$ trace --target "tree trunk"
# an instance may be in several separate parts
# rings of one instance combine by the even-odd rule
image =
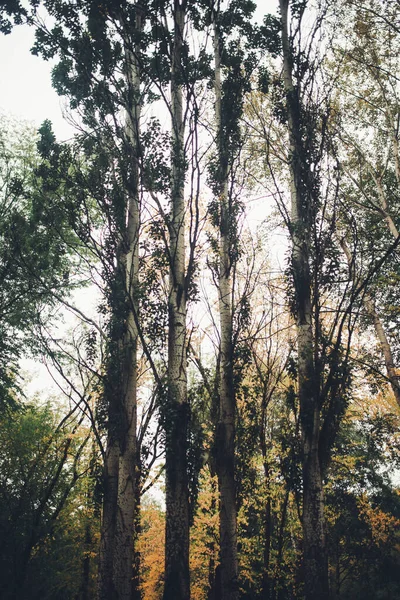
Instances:
[[[186,365],[187,361],[185,255],[185,218],[184,185],[185,181],[183,99],[181,82],[182,76],[182,53],[185,17],[185,3],[181,0],[174,0],[174,37],[172,55],[171,76],[172,156],[171,220],[169,226],[170,243],[169,250],[170,261],[168,314],[169,322],[168,349],[168,377],[167,404],[165,411],[166,457],[166,526],[165,579],[163,600],[188,600],[190,596],[189,563],[189,510],[187,444],[189,409],[187,399],[187,384]]]
[[[272,389],[269,394],[268,382],[269,378],[263,382],[263,390],[261,403],[260,426],[259,434],[260,442],[261,454],[263,462],[264,479],[266,499],[264,522],[264,538],[263,561],[262,590],[262,595],[263,599],[268,600],[272,599],[273,584],[273,580],[270,575],[271,544],[272,534],[272,521],[271,498],[271,479],[267,448],[267,410],[272,394]]]
[[[124,175],[127,204],[125,229],[122,233],[117,261],[117,285],[123,286],[124,303],[117,302],[115,310],[122,313],[115,315],[117,320],[124,320],[119,325],[115,352],[119,355],[110,365],[110,378],[112,393],[118,395],[118,403],[114,398],[109,407],[109,440],[106,454],[105,475],[105,486],[99,571],[99,600],[130,600],[137,595],[135,569],[134,530],[136,503],[137,441],[137,360],[138,334],[136,321],[138,312],[139,258],[138,254],[140,217],[139,196],[139,170],[140,92],[139,45],[132,41],[142,30],[143,15],[137,7],[134,33],[129,32],[122,16],[120,22],[124,40],[127,88],[125,140],[127,153],[130,159],[130,169]]]
[[[384,357],[387,374],[396,402],[400,408],[400,395],[399,376],[395,368],[394,360],[389,341],[380,318],[376,310],[374,302],[370,295],[366,294],[364,299],[364,303],[368,313],[374,324],[375,331],[381,346],[382,352]],[[382,182],[372,173],[373,177],[376,184],[378,196],[380,201],[382,211],[388,228],[395,241],[399,236],[399,232],[393,219],[390,213],[385,194],[382,186]],[[392,135],[392,140],[395,163],[395,168],[397,183],[400,184],[399,149],[396,135]]]
[[[326,548],[322,467],[319,454],[320,422],[320,404],[318,379],[314,361],[315,351],[312,322],[311,282],[310,269],[311,209],[307,183],[304,179],[309,175],[309,167],[306,163],[306,157],[301,138],[299,90],[294,86],[292,76],[293,65],[292,60],[293,50],[289,36],[288,16],[289,0],[280,0],[282,24],[283,75],[287,104],[288,117],[291,208],[292,269],[295,289],[298,361],[298,388],[303,450],[303,553],[305,580],[305,600],[324,600],[329,598],[329,584]]]
[[[238,577],[236,487],[235,482],[235,415],[236,411],[233,368],[233,318],[232,295],[232,262],[230,254],[230,246],[231,242],[230,227],[233,217],[231,213],[228,190],[228,166],[222,128],[222,98],[220,40],[219,29],[214,17],[215,100],[215,114],[217,133],[220,193],[219,270],[218,274],[220,327],[219,418],[216,434],[216,466],[218,478],[220,498],[220,556],[221,600],[239,600]]]
[[[101,537],[99,559],[98,584],[98,600],[113,600],[115,597],[113,583],[113,553],[115,533],[118,485],[119,445],[111,432],[109,430],[105,459],[103,480],[104,482],[104,491],[101,530]]]
[[[327,558],[326,547],[322,470],[319,458],[318,446],[319,434],[317,427],[319,423],[319,415],[315,415],[314,436],[305,436],[303,467],[303,546],[304,558],[305,592],[306,600],[323,600],[329,598],[328,562]]]
[[[271,592],[271,597],[279,600],[283,596],[282,591],[283,586],[282,585],[283,580],[282,569],[283,548],[284,542],[284,536],[288,502],[289,498],[289,492],[287,488],[285,494],[279,528],[277,540],[277,547],[276,570],[277,575],[273,581],[273,588]],[[277,591],[275,595],[275,590]]]
[[[400,409],[400,395],[399,376],[396,369],[392,352],[389,340],[387,336],[381,320],[375,307],[374,301],[370,294],[366,292],[363,300],[366,311],[373,323],[375,331],[381,347],[386,367],[387,377],[389,381],[397,404]],[[356,275],[354,271],[353,259],[349,248],[346,239],[342,238],[340,242],[347,259],[352,278],[355,279]]]
[[[138,313],[139,263],[139,228],[140,224],[139,187],[140,117],[140,84],[139,47],[137,43],[132,52],[132,36],[126,35],[124,41],[128,88],[127,117],[126,129],[127,145],[131,161],[130,170],[126,183],[128,202],[126,233],[123,243],[122,266],[125,276],[126,294],[128,303],[122,353],[123,367],[123,402],[120,429],[120,445],[118,491],[113,571],[117,600],[132,600],[135,594],[134,585],[137,580],[134,570],[135,565],[134,532],[136,505],[136,484],[138,463],[137,450],[137,363],[138,333],[136,321]],[[135,37],[142,32],[142,13],[136,4]]]
[[[90,571],[91,561],[90,554],[92,542],[91,526],[89,521],[85,527],[85,554],[83,559],[82,572],[82,582],[81,591],[78,597],[82,600],[90,600]]]
[[[266,500],[264,520],[264,538],[263,561],[262,592],[262,596],[264,600],[270,600],[272,591],[272,581],[269,573],[270,569],[271,542],[272,532],[271,498],[270,479],[270,471],[266,456],[264,453],[263,462],[265,482]]]
[[[396,401],[400,410],[400,395],[399,376],[395,367],[394,360],[389,340],[387,336],[381,320],[376,310],[375,305],[371,297],[366,294],[364,302],[367,311],[373,322],[376,334],[380,344],[384,358],[386,369],[388,379]]]

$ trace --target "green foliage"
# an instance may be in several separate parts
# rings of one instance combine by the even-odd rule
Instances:
[[[253,47],[268,51],[273,57],[277,57],[281,51],[281,22],[279,18],[269,14],[264,17],[262,26],[257,30],[255,30],[254,37],[252,41]]]
[[[188,400],[191,408],[188,432],[189,443],[188,444],[188,463],[189,485],[190,509],[190,518],[192,524],[197,506],[199,490],[199,479],[201,470],[204,465],[204,457],[206,438],[207,434],[205,424],[209,419],[209,412],[210,408],[208,404],[209,399],[208,394],[203,383],[193,381],[189,387],[188,394]]]
[[[153,116],[142,135],[141,145],[143,150],[143,161],[142,165],[143,171],[143,177],[146,188],[154,192],[162,192],[169,188],[171,175],[169,160],[171,145],[170,135],[166,132],[162,132],[160,121]]]
[[[19,0],[3,0],[0,7],[1,10],[0,15],[0,30],[3,34],[7,34],[11,33],[13,25],[17,25],[22,23],[26,15],[26,10],[22,4]]]
[[[186,283],[187,299],[197,299],[195,272],[201,268],[201,252],[214,255],[206,264],[218,273],[218,234],[228,235],[230,264],[239,282],[244,252],[238,222],[245,209],[241,187],[256,153],[245,157],[248,129],[258,144],[258,128],[274,134],[261,140],[262,170],[279,159],[274,175],[282,217],[304,247],[311,277],[296,276],[291,263],[286,275],[287,299],[278,309],[292,314],[281,328],[292,336],[293,320],[299,317],[298,295],[307,287],[311,289],[314,385],[320,415],[319,456],[325,475],[331,579],[337,598],[393,598],[399,596],[399,497],[391,478],[399,462],[398,418],[386,411],[350,418],[358,383],[367,390],[367,383],[354,365],[351,336],[357,318],[361,334],[372,318],[360,314],[363,306],[336,238],[340,229],[350,234],[357,276],[366,277],[398,359],[400,355],[399,266],[397,256],[371,275],[371,268],[390,247],[374,173],[378,178],[397,226],[400,200],[395,162],[380,147],[388,143],[390,127],[380,115],[390,88],[377,76],[350,120],[349,131],[365,128],[377,164],[368,166],[360,149],[340,148],[351,176],[346,178],[333,160],[337,151],[337,108],[315,94],[326,89],[304,47],[292,48],[294,90],[286,95],[280,68],[264,62],[265,51],[277,62],[282,52],[280,18],[267,14],[260,28],[252,25],[253,1],[233,0],[217,15],[212,15],[212,2],[188,2],[187,24],[202,32],[217,18],[222,64],[222,114],[218,147],[195,165],[199,173],[206,173],[213,197],[207,211],[216,234],[208,234],[207,249],[196,254],[192,220],[190,265]],[[99,311],[105,318],[106,343],[96,410],[100,433],[118,437],[125,424],[122,407],[128,311],[135,300],[146,350],[157,367],[167,361],[168,307],[166,285],[171,259],[166,250],[170,233],[171,158],[178,154],[160,119],[153,117],[151,103],[168,99],[174,31],[169,29],[174,3],[164,0],[137,3],[108,0],[44,0],[40,6],[49,12],[51,27],[37,27],[34,54],[58,61],[53,71],[53,86],[81,116],[84,131],[70,144],[58,144],[48,121],[41,126],[38,139],[32,134],[13,136],[2,124],[0,143],[0,404],[17,406],[18,359],[24,347],[35,351],[34,326],[51,316],[58,299],[80,284],[82,261],[90,265],[104,294]],[[19,411],[0,411],[0,535],[5,541],[0,553],[4,598],[83,598],[84,562],[95,557],[101,494],[101,470],[96,456],[83,455],[74,463],[82,441],[71,424],[59,429],[50,409],[30,405]],[[233,321],[234,352],[232,358],[237,405],[236,470],[241,596],[250,600],[262,597],[283,600],[302,597],[301,530],[302,504],[302,446],[298,392],[299,358],[293,348],[280,382],[271,395],[265,393],[273,378],[269,350],[261,352],[262,378],[256,378],[252,343],[276,336],[279,344],[294,346],[281,332],[251,331],[253,320],[266,320],[265,311],[244,295],[237,303]],[[206,460],[212,472],[218,451],[217,368],[207,368],[202,382],[193,377],[189,384],[189,406],[178,404],[162,379],[156,398],[162,446],[169,439],[174,452],[187,455],[191,516],[194,523],[193,583],[199,600],[212,591],[216,576],[218,536],[216,479],[203,468]],[[198,123],[208,123],[208,114],[198,99],[213,88],[212,57],[206,48],[193,50],[185,39],[177,82],[183,86],[188,120],[186,146],[194,149]],[[144,589],[152,599],[161,595],[164,517],[159,507],[147,506],[144,512],[142,542]],[[129,194],[137,188],[137,167],[140,173],[141,197],[140,280],[132,294],[126,290],[127,212]],[[286,205],[281,201],[287,182],[288,105],[295,105],[298,130],[300,222],[291,225]],[[0,29],[7,34],[14,23],[33,17],[39,2],[23,3],[11,0],[2,3]],[[128,135],[124,115],[138,99],[148,120],[133,145]],[[134,98],[127,77],[126,51],[135,51],[141,70],[141,98]],[[353,47],[353,57],[361,65],[366,51],[374,59],[362,11],[357,15],[355,31],[365,43]],[[260,126],[245,121],[245,99],[263,94]],[[293,44],[301,38],[305,0],[291,2]],[[97,333],[90,329],[83,338],[88,368],[96,367]],[[141,451],[141,476],[148,476],[153,432],[144,435]],[[382,360],[370,349],[368,378],[382,367]],[[301,410],[303,433],[311,427],[312,405]],[[132,28],[138,10],[145,12],[145,28],[140,34]],[[188,431],[179,449],[172,446],[176,431]],[[227,216],[220,197],[229,179]],[[189,160],[179,155],[177,170],[188,172]],[[384,378],[374,376],[370,388],[383,389]],[[144,358],[139,366],[146,386],[148,365]],[[94,566],[91,562],[89,592],[94,595]],[[200,211],[191,196],[187,215]],[[372,137],[370,126],[377,120],[380,131]],[[77,467],[86,477],[74,483]],[[397,115],[398,101],[386,102]],[[359,81],[353,66],[348,81]],[[391,56],[378,59],[387,67]],[[358,109],[364,123],[355,119]]]
[[[362,595],[367,598],[395,598],[400,591],[398,544],[398,530],[400,514],[399,491],[393,488],[389,475],[398,462],[398,418],[391,414],[370,411],[362,415],[348,415],[340,430],[335,449],[335,458],[331,465],[327,490],[328,536],[332,568],[331,574],[333,587],[337,589],[341,598],[348,599]]]
[[[72,258],[72,250],[77,243],[64,212],[61,199],[62,191],[59,186],[49,174],[50,148],[54,141],[50,125],[47,121],[41,129],[42,137],[38,147],[43,154],[43,160],[36,148],[37,136],[30,128],[10,122],[3,118],[0,124],[0,295],[0,406],[13,402],[12,388],[17,384],[18,361],[22,348],[34,351],[38,349],[35,333],[35,326],[45,319],[51,319],[52,310],[58,303],[79,282],[79,260]]]
[[[17,597],[22,600],[30,598],[71,598],[81,583],[82,558],[86,510],[93,513],[83,496],[91,486],[91,477],[87,478],[84,485],[79,483],[79,477],[85,470],[84,463],[86,459],[82,453],[86,444],[85,437],[87,433],[78,429],[73,415],[58,422],[57,415],[52,405],[27,404],[13,415],[0,418],[0,533],[2,541],[0,552],[0,595],[5,600]],[[67,561],[70,572],[59,578],[60,566],[64,568],[63,561]],[[74,456],[80,455],[80,465],[75,464]],[[93,552],[93,546],[87,550]]]

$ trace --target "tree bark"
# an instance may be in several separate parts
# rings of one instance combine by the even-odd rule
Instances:
[[[98,600],[109,600],[114,598],[113,585],[113,551],[115,531],[117,501],[118,489],[118,479],[119,449],[117,441],[109,431],[106,450],[103,479],[104,483],[104,491],[101,530],[101,537],[99,559],[98,584]]]
[[[272,598],[276,598],[279,600],[283,597],[282,590],[282,583],[283,579],[282,570],[282,563],[284,540],[284,536],[287,513],[287,510],[289,498],[289,491],[290,490],[286,489],[285,496],[282,508],[282,512],[280,521],[278,534],[277,541],[277,547],[276,570],[277,574],[276,577],[273,581],[273,589],[271,594]],[[277,594],[274,593],[277,588]]]
[[[264,520],[264,537],[263,560],[262,591],[262,596],[264,600],[270,600],[272,592],[272,586],[273,582],[271,579],[269,571],[270,571],[271,540],[272,536],[272,525],[271,502],[270,475],[270,471],[266,456],[263,456],[263,462],[265,482],[266,500]]]
[[[232,263],[230,249],[231,240],[230,227],[232,217],[228,189],[228,162],[222,128],[222,97],[220,37],[216,14],[214,12],[214,49],[215,71],[215,115],[217,134],[220,191],[219,198],[220,216],[219,239],[219,271],[218,276],[220,328],[219,415],[216,433],[216,462],[220,499],[220,552],[221,600],[239,600],[238,576],[236,483],[235,485],[235,421],[236,407],[233,366],[233,344]]]
[[[318,445],[318,435],[315,431],[312,436],[305,436],[303,472],[303,544],[305,579],[305,600],[329,599],[328,559],[327,561],[323,489],[322,470],[319,458]],[[319,424],[319,416],[314,415],[315,427]]]
[[[189,410],[187,398],[187,366],[185,252],[185,214],[184,191],[185,178],[184,133],[182,78],[182,54],[186,0],[174,0],[174,34],[171,70],[171,106],[173,147],[172,158],[171,219],[169,226],[169,256],[170,260],[169,273],[169,290],[168,309],[169,327],[168,342],[167,405],[165,411],[166,457],[166,532],[165,577],[163,600],[188,600],[190,596],[189,561],[189,509],[187,445]]]
[[[122,232],[116,270],[123,288],[124,306],[117,307],[123,314],[124,322],[118,343],[118,364],[112,363],[110,368],[118,371],[118,381],[110,387],[119,398],[113,398],[109,406],[109,431],[105,467],[105,491],[103,510],[98,592],[99,600],[132,600],[138,593],[137,586],[138,578],[135,573],[134,525],[136,506],[136,483],[138,459],[137,451],[137,367],[138,332],[136,322],[138,311],[140,205],[139,192],[140,77],[138,36],[143,29],[143,14],[137,5],[135,30],[130,33],[121,15],[120,22],[124,43],[127,90],[125,138],[126,151],[130,159],[129,172],[123,174],[127,200],[125,228]],[[109,373],[112,382],[117,373]]]
[[[395,367],[394,360],[389,340],[387,336],[381,320],[376,310],[375,305],[371,297],[366,295],[364,301],[368,313],[373,322],[376,334],[380,344],[384,358],[386,369],[388,379],[396,401],[400,410],[400,397],[399,376]]]
[[[118,489],[113,571],[116,596],[117,600],[132,600],[136,592],[134,585],[137,580],[134,570],[135,565],[134,532],[136,503],[136,484],[138,463],[137,448],[137,366],[138,332],[136,322],[138,311],[140,203],[139,193],[140,113],[141,108],[139,50],[137,39],[143,27],[141,10],[136,3],[136,20],[133,35],[128,35],[122,23],[125,34],[124,43],[125,47],[126,77],[128,84],[128,91],[126,133],[127,145],[131,161],[130,170],[126,183],[128,199],[126,232],[123,241],[122,267],[125,274],[126,295],[128,304],[124,337],[122,342],[123,378],[123,402],[120,429],[120,447]]]
[[[315,347],[314,347],[310,265],[311,209],[305,178],[309,175],[309,167],[306,163],[306,154],[303,148],[301,134],[299,89],[293,85],[292,45],[289,35],[288,15],[289,9],[289,0],[280,0],[280,8],[282,20],[283,76],[287,103],[288,122],[291,205],[292,271],[293,272],[295,293],[298,360],[298,387],[303,453],[303,555],[305,579],[305,600],[324,600],[329,598],[329,585],[326,547],[322,469],[319,452],[320,430],[320,405],[318,380],[314,360]]]
[[[90,569],[91,563],[90,552],[92,543],[92,539],[91,526],[89,521],[85,527],[85,554],[83,559],[82,572],[82,583],[81,590],[79,596],[79,600],[90,600]]]

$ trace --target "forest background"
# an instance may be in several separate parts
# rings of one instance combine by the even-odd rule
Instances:
[[[48,118],[38,127],[2,114],[0,126],[0,418],[0,558],[2,598],[193,600],[394,598],[400,595],[399,499],[399,244],[398,219],[400,174],[398,76],[400,20],[397,2],[316,2],[280,0],[279,6],[258,6],[249,1],[69,1],[1,2],[0,27],[9,38],[29,30],[34,53],[52,66],[46,70],[70,124],[58,140]],[[29,378],[25,365],[39,365]]]

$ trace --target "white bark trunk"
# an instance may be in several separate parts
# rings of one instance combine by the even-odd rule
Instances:
[[[119,20],[125,49],[125,62],[127,89],[125,143],[131,160],[130,173],[125,173],[127,202],[125,230],[121,232],[120,246],[117,261],[117,275],[122,274],[123,292],[127,308],[119,307],[125,316],[124,332],[118,341],[118,356],[110,368],[116,369],[115,361],[120,364],[119,374],[109,372],[110,380],[120,379],[112,386],[119,397],[110,399],[109,436],[105,467],[106,489],[103,510],[102,536],[99,571],[99,600],[131,600],[135,597],[138,574],[134,573],[134,529],[136,502],[136,479],[138,462],[136,433],[137,423],[137,357],[138,335],[135,316],[138,310],[139,256],[138,251],[140,218],[139,195],[139,169],[140,89],[139,47],[136,41],[143,27],[141,10],[137,6],[135,31],[129,31],[123,17]]]
[[[98,583],[97,594],[98,600],[109,600],[114,597],[113,574],[113,554],[116,524],[116,512],[118,489],[119,444],[112,432],[109,432],[105,457],[104,474],[104,495],[101,528],[101,537],[99,557]]]
[[[282,24],[283,74],[287,102],[288,120],[291,205],[292,266],[294,281],[296,306],[298,362],[298,388],[303,447],[303,548],[306,600],[326,600],[329,596],[328,566],[327,562],[322,471],[319,454],[320,424],[319,388],[314,363],[313,317],[311,299],[310,254],[310,201],[307,197],[307,184],[303,180],[309,170],[304,158],[301,136],[299,91],[294,86],[292,76],[292,49],[289,34],[288,14],[289,10],[289,0],[280,0]]]
[[[239,600],[238,576],[236,492],[234,463],[235,443],[235,398],[233,374],[233,348],[232,263],[230,253],[231,247],[230,224],[232,217],[228,192],[228,167],[226,158],[227,150],[224,146],[222,127],[222,89],[221,74],[220,37],[215,14],[214,17],[215,100],[215,114],[219,163],[219,182],[221,187],[219,199],[220,209],[219,253],[219,278],[220,351],[219,394],[220,407],[216,438],[217,469],[220,498],[220,542],[221,600]]]
[[[132,50],[132,36],[127,35],[124,41],[128,88],[128,96],[126,134],[130,150],[132,163],[127,192],[128,198],[126,232],[124,239],[123,267],[125,271],[125,280],[127,303],[126,329],[122,343],[123,373],[123,399],[120,447],[117,513],[114,558],[114,583],[118,600],[132,600],[135,591],[133,586],[138,577],[133,571],[135,534],[134,530],[136,497],[136,478],[138,465],[137,446],[137,364],[138,334],[135,316],[138,312],[139,258],[139,228],[140,224],[139,187],[139,165],[140,103],[140,69],[138,57],[139,49],[138,45]],[[142,17],[140,10],[136,11],[135,36],[142,32]]]
[[[181,0],[174,0],[174,36],[171,71],[171,104],[173,149],[172,150],[172,162],[171,221],[169,225],[169,247],[170,261],[168,309],[169,313],[168,357],[168,392],[167,411],[165,416],[166,434],[166,546],[164,600],[188,600],[190,596],[189,565],[189,509],[187,451],[187,433],[189,413],[187,398],[187,384],[186,365],[187,361],[185,257],[185,213],[184,190],[185,178],[184,133],[182,79],[182,51],[184,35],[185,13],[185,3]]]
[[[372,176],[374,180],[376,186],[381,207],[381,211],[385,219],[388,228],[394,239],[397,239],[399,235],[399,232],[390,213],[385,194],[381,182],[372,171]]]
[[[389,340],[387,336],[382,322],[376,310],[374,301],[370,294],[366,291],[363,301],[367,313],[373,323],[376,335],[380,344],[384,358],[387,375],[389,381],[396,401],[400,409],[400,395],[399,376],[396,370]],[[341,245],[346,257],[347,261],[352,272],[352,276],[355,281],[356,275],[352,266],[353,262],[351,253],[347,241],[342,238]]]

